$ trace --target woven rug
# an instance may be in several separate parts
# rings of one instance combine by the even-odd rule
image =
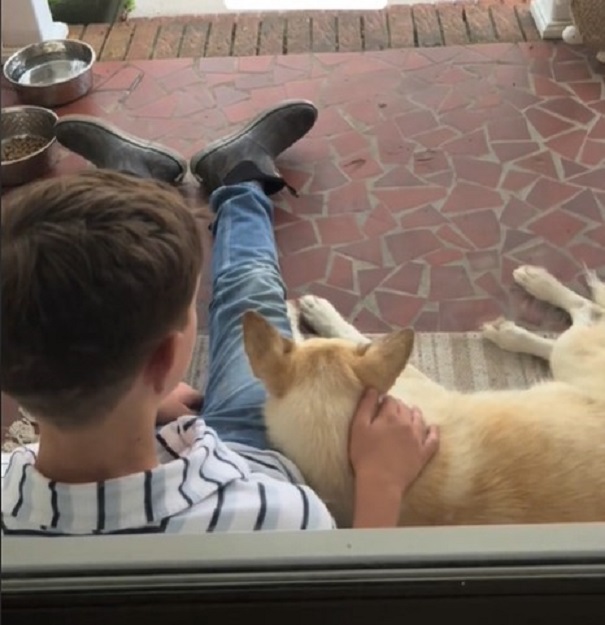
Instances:
[[[515,354],[503,351],[483,339],[479,333],[417,333],[411,362],[430,377],[446,387],[462,391],[482,390],[486,389],[525,388],[550,375],[545,362],[531,356]],[[199,336],[195,347],[191,364],[185,380],[196,388],[205,389],[207,366],[207,336]],[[37,437],[32,423],[26,416],[10,426],[1,450],[7,452],[18,446],[36,441]]]

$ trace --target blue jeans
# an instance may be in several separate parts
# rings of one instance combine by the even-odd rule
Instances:
[[[203,409],[201,414],[207,425],[215,429],[223,441],[242,443],[261,449],[268,448],[263,416],[263,410],[266,394],[263,384],[253,376],[244,347],[241,315],[251,308],[258,311],[285,336],[292,336],[286,309],[285,289],[280,273],[273,228],[273,204],[256,183],[244,183],[216,189],[210,199],[212,210],[217,214],[213,228],[214,242],[212,260],[212,298],[209,309],[209,369]]]

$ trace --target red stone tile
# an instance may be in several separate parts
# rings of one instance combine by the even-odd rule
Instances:
[[[603,167],[575,177],[570,180],[575,184],[581,186],[585,186],[597,190],[605,191],[605,167]]]
[[[333,258],[332,265],[327,278],[327,284],[344,290],[354,291],[355,287],[353,268],[353,262],[351,259],[335,254]]]
[[[427,205],[435,201],[442,199],[446,194],[446,189],[439,187],[409,187],[404,190],[376,189],[372,194],[378,199],[389,209],[394,213],[398,213],[407,210]]]
[[[597,244],[603,246],[605,249],[605,223],[591,229],[585,233],[585,236],[590,239]]]
[[[404,293],[408,293],[414,295],[419,294],[419,290],[426,265],[415,262],[407,262],[396,270],[382,285],[386,289]]]
[[[549,78],[538,75],[533,75],[534,89],[535,94],[541,97],[564,96],[569,96],[569,91],[565,85],[560,84]],[[585,84],[584,82],[579,84]]]
[[[339,253],[350,258],[370,263],[377,266],[381,266],[383,262],[383,258],[382,247],[380,239],[371,239],[340,246],[337,248]]]
[[[473,249],[473,245],[459,233],[449,224],[445,224],[436,230],[436,234],[441,241],[446,244],[452,245],[461,249],[466,250]]]
[[[528,120],[539,134],[544,138],[548,138],[566,131],[573,129],[573,125],[539,108],[533,108],[525,112]]]
[[[536,173],[554,179],[558,179],[558,173],[557,168],[551,153],[545,150],[522,159],[515,161],[515,167]]]
[[[527,197],[527,201],[538,208],[544,209],[548,209],[561,204],[580,192],[580,187],[573,185],[559,182],[545,178],[540,178],[533,187]]]
[[[444,143],[457,137],[458,133],[449,128],[441,128],[429,131],[416,136],[415,141],[426,148],[437,148]]]
[[[426,149],[427,150],[415,151],[413,155],[413,171],[415,175],[427,178],[433,174],[451,170],[451,166],[445,153],[441,151]]]
[[[414,229],[435,226],[442,224],[447,221],[445,217],[431,205],[427,205],[409,212],[403,213],[399,221],[400,227],[405,230],[408,229]]]
[[[489,123],[487,127],[488,131],[488,135],[491,141],[528,141],[532,138],[529,132],[526,121],[523,117],[513,118],[499,118]]]
[[[404,328],[408,326],[412,326],[415,318],[422,309],[425,301],[421,298],[415,297],[408,295],[400,294],[378,290],[375,294],[375,299],[383,320],[397,328]]]
[[[451,191],[442,208],[443,213],[458,213],[488,208],[499,208],[502,204],[502,198],[498,192],[481,186],[464,182],[459,182]]]
[[[569,253],[576,261],[576,262],[586,266],[590,269],[596,269],[603,270],[605,267],[605,248],[600,245],[594,245],[586,243],[579,243],[570,246]]]
[[[501,264],[501,253],[493,250],[481,250],[483,251],[469,252],[466,255],[471,275],[481,272],[485,272],[495,270],[499,268]]]
[[[338,214],[354,212],[365,212],[371,209],[371,204],[365,182],[356,180],[330,192],[329,191],[327,202],[327,210],[329,214]]]
[[[276,236],[279,250],[283,254],[292,254],[306,248],[312,247],[317,244],[317,238],[313,224],[309,221],[301,221],[303,220],[281,227]]]
[[[360,179],[373,177],[382,172],[382,167],[371,155],[367,150],[352,157],[350,157],[340,162],[339,166],[342,172],[351,179],[356,178]]]
[[[495,142],[490,145],[492,149],[501,163],[504,163],[518,159],[534,153],[540,149],[540,145],[535,142]]]
[[[350,156],[359,152],[367,149],[368,142],[365,137],[365,136],[356,131],[351,131],[333,138],[332,144],[339,156],[344,157]]]
[[[467,299],[446,300],[439,303],[439,327],[440,331],[454,332],[475,331],[484,323],[492,320],[500,316],[503,312],[501,304],[491,298],[473,298]]]
[[[454,169],[458,178],[472,182],[479,183],[488,188],[496,188],[502,175],[502,169],[501,164],[497,163],[475,158],[462,156],[456,156],[452,158]]]
[[[605,142],[601,141],[594,141],[590,139],[586,139],[585,143],[581,151],[580,159],[583,164],[589,167],[600,166],[605,165]]]
[[[586,222],[561,211],[552,211],[534,221],[528,226],[530,230],[540,237],[559,246],[565,246],[586,228]]]
[[[440,302],[449,299],[459,299],[474,295],[474,290],[464,267],[458,266],[437,266],[430,269],[430,286],[429,297],[431,300]]]
[[[569,84],[569,88],[575,93],[578,98],[584,102],[597,102],[603,98],[603,84],[602,79],[598,81],[578,82]]]
[[[361,298],[364,298],[370,294],[382,284],[386,277],[392,273],[392,268],[382,268],[358,269],[357,272],[358,293]]]
[[[318,219],[315,221],[320,237],[321,243],[325,245],[334,245],[357,241],[362,238],[362,235],[357,221],[353,215],[336,215],[331,217]]]
[[[581,173],[585,173],[588,169],[586,167],[580,164],[573,161],[570,161],[562,157],[560,160],[563,172],[565,178],[570,178]]]
[[[387,246],[395,263],[400,264],[416,259],[421,258],[427,254],[439,248],[441,244],[439,240],[431,230],[425,229],[418,229],[387,235],[385,238]]]
[[[428,110],[420,110],[396,117],[395,122],[399,129],[403,137],[411,137],[429,130],[433,130],[438,124],[437,120],[432,112]]]
[[[329,257],[330,253],[328,248],[314,248],[290,255],[286,255],[281,258],[281,267],[284,279],[289,288],[297,288],[314,282],[323,280],[326,276]]]
[[[489,149],[484,130],[481,129],[449,142],[445,143],[442,147],[448,154],[454,154],[467,155],[476,157],[489,154]]]
[[[507,300],[507,294],[501,284],[492,273],[486,272],[474,280],[474,284],[495,300],[498,301],[503,302]]]
[[[501,184],[501,188],[505,189],[509,191],[518,192],[526,188],[535,182],[535,175],[523,172],[513,170],[509,170]]]
[[[368,334],[372,333],[381,334],[391,332],[392,327],[366,308],[363,308],[353,319],[354,326],[362,332]]]
[[[443,265],[448,265],[454,263],[458,263],[464,260],[465,256],[460,250],[442,248],[430,253],[424,257],[424,261],[431,267],[435,267]]]
[[[535,244],[513,253],[509,255],[519,263],[537,265],[547,267],[555,275],[566,281],[573,277],[577,271],[576,261],[573,261],[568,254],[545,241],[536,240]]]
[[[483,249],[497,246],[500,241],[501,235],[499,222],[495,212],[490,210],[482,210],[469,214],[463,214],[452,218],[452,222],[464,236],[467,239],[474,245],[476,249]]]
[[[337,165],[330,161],[324,161],[316,164],[314,174],[309,186],[309,192],[316,193],[338,188],[346,184],[349,180],[341,171]]]
[[[367,237],[375,237],[394,230],[397,229],[397,223],[391,212],[383,205],[380,204],[370,212],[363,226],[363,231]]]
[[[393,169],[379,178],[374,184],[374,188],[388,188],[413,187],[419,187],[423,185],[423,181],[412,173],[409,167],[403,165]]]
[[[325,200],[322,194],[305,194],[291,200],[292,203],[293,211],[298,214],[305,215],[323,215],[325,211]]]
[[[592,78],[591,73],[585,61],[580,60],[563,63],[558,63],[553,65],[555,79],[559,82],[566,83],[570,83],[576,81],[586,81]]]
[[[439,331],[439,313],[436,311],[425,310],[418,315],[419,316],[415,319],[413,329],[417,332],[434,332]]]
[[[598,139],[605,142],[605,119],[601,118],[595,124],[591,129],[588,135],[591,139]],[[605,156],[605,146],[603,146],[603,152]]]
[[[602,211],[597,201],[594,193],[590,189],[586,189],[562,205],[561,209],[573,215],[578,215],[586,219],[591,220],[597,223],[605,219],[605,211]]]
[[[542,109],[556,114],[571,121],[573,123],[577,123],[586,124],[592,121],[595,117],[595,112],[574,99],[568,97],[553,98],[541,105]]]
[[[577,129],[563,134],[556,137],[547,142],[546,145],[549,149],[572,161],[576,159],[586,139],[586,131],[582,129]]]
[[[502,245],[502,253],[509,253],[519,248],[524,247],[531,243],[535,243],[536,236],[523,230],[515,229],[509,229],[505,232],[504,241]]]

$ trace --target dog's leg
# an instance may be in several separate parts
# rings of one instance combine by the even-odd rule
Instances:
[[[545,269],[540,267],[525,265],[517,268],[513,273],[514,280],[533,296],[552,305],[565,310],[571,317],[574,324],[585,325],[590,325],[595,307],[593,302],[581,296],[565,286]]]
[[[349,340],[358,343],[366,344],[372,342],[362,334],[352,325],[346,321],[330,302],[323,298],[317,297],[313,295],[305,295],[299,301],[300,313],[305,322],[320,336],[327,338],[340,338]]]
[[[593,300],[599,307],[605,308],[605,283],[599,279],[595,271],[585,269],[586,277],[586,281],[591,291]]]
[[[492,322],[484,324],[482,327],[483,336],[494,343],[502,349],[513,352],[530,354],[549,361],[555,341],[553,340],[538,336],[508,320],[501,318]]]
[[[287,308],[287,315],[291,325],[292,337],[295,343],[299,343],[305,341],[300,330],[300,311],[297,306],[295,302],[291,300],[287,300],[286,304]]]

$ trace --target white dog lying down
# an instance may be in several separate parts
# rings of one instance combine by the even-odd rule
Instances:
[[[523,390],[486,391],[465,394],[445,389],[407,363],[413,347],[413,331],[399,330],[373,343],[345,321],[328,301],[307,295],[298,302],[303,319],[322,337],[303,341],[297,329],[296,342],[283,338],[262,316],[249,310],[244,317],[244,341],[253,372],[266,386],[268,393],[265,415],[270,441],[297,464],[310,485],[327,504],[340,527],[351,527],[353,508],[353,477],[348,458],[349,423],[365,386],[372,386],[420,408],[428,424],[439,423],[442,438],[439,452],[408,491],[400,515],[400,526],[605,521],[605,285],[592,273],[587,274],[593,302],[573,292],[542,268],[522,265],[514,273],[514,279],[532,295],[568,312],[574,324],[555,340],[539,337],[509,321],[499,320],[483,327],[484,336],[506,350],[533,354],[549,361],[554,378]]]

